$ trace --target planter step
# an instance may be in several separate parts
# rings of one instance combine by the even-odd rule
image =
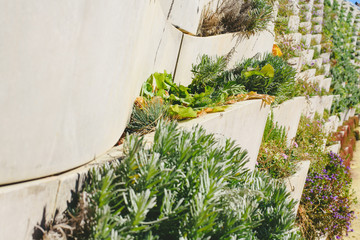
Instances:
[[[207,114],[201,117],[191,120],[180,122],[179,126],[187,128],[190,128],[194,125],[199,124],[205,128],[208,133],[212,133],[221,138],[232,138],[243,149],[247,150],[250,161],[245,166],[251,170],[255,168],[258,153],[262,139],[267,118],[270,108],[267,104],[265,107],[261,100],[250,100],[248,101],[240,102],[232,105],[223,112]]]
[[[310,162],[311,161],[307,160],[306,161],[302,161],[297,164],[297,170],[295,174],[289,177],[284,179],[285,184],[288,191],[293,199],[297,201],[297,203],[295,207],[294,212],[297,213],[302,194],[306,180],[308,171],[310,166]]]

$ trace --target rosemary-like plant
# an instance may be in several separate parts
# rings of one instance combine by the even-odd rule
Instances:
[[[246,0],[242,1],[234,0],[223,0],[214,12],[210,11],[208,7],[203,13],[201,21],[198,30],[197,35],[202,36],[208,36],[226,33],[238,33],[248,37],[259,31],[265,30],[267,28],[268,24],[273,18],[273,3],[269,0]]]

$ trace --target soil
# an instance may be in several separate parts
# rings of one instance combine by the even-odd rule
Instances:
[[[353,229],[353,232],[350,232],[347,237],[343,238],[347,240],[352,239],[360,240],[360,141],[357,141],[353,159],[351,162],[351,175],[353,180],[352,185],[352,187],[355,193],[355,195],[358,201],[358,203],[353,206],[354,211],[355,209],[355,214],[357,218],[353,220],[351,228]]]

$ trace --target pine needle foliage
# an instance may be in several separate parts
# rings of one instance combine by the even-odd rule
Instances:
[[[197,34],[199,36],[209,36],[227,33],[238,33],[249,37],[259,31],[265,30],[272,19],[273,21],[273,5],[271,1],[265,0],[245,0],[241,1],[235,0],[224,0],[217,7],[215,11],[211,11],[208,7],[203,13],[202,19],[199,26]]]
[[[178,128],[176,123],[160,121],[154,135],[154,145],[145,148],[145,140],[137,135],[127,135],[124,147],[125,157],[117,165],[93,171],[84,191],[80,195],[77,208],[69,211],[71,219],[67,221],[77,228],[68,239],[260,239],[299,239],[299,234],[294,225],[295,217],[293,211],[294,201],[290,199],[284,185],[265,174],[255,171],[250,173],[243,167],[247,160],[246,153],[229,140],[221,143],[211,134],[206,134],[202,127],[196,126],[189,131]]]
[[[220,57],[212,58],[207,55],[202,55],[199,64],[193,64],[191,72],[193,73],[193,78],[192,83],[188,86],[192,92],[197,92],[197,93],[205,91],[206,86],[214,87],[216,84],[216,80],[226,68],[227,64],[227,60],[224,56]]]

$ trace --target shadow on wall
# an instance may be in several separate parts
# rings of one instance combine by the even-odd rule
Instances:
[[[59,209],[56,209],[54,216],[51,220],[46,218],[47,214],[46,215],[47,210],[44,206],[43,211],[42,219],[38,222],[34,228],[32,236],[33,240],[54,239],[64,239],[62,238],[58,238],[60,235],[66,239],[65,230],[67,229],[71,231],[71,227],[67,225],[61,223],[57,224],[59,220],[63,218],[62,213],[60,213]],[[75,188],[71,192],[71,200],[67,202],[67,209],[75,209],[78,204],[79,200],[79,195],[80,191],[84,188],[85,183],[89,178],[89,173],[85,178],[78,174],[77,173],[78,177],[76,181]]]

